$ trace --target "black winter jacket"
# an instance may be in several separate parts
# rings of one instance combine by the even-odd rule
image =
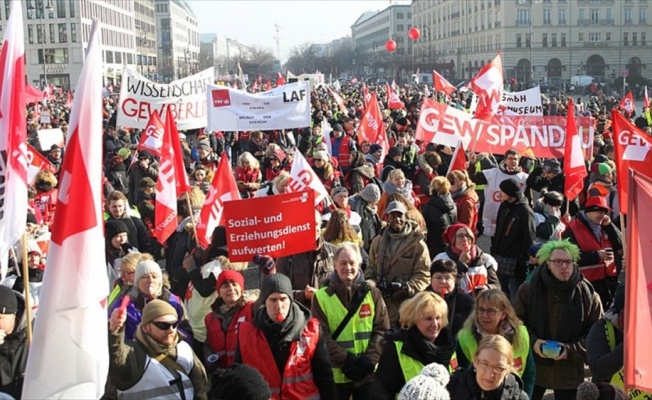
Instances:
[[[452,399],[479,400],[528,400],[528,396],[523,389],[523,384],[520,378],[514,372],[507,375],[503,384],[500,388],[492,391],[484,391],[477,385],[475,372],[472,367],[467,369],[459,369],[452,374],[447,387]]]
[[[0,392],[8,394],[16,399],[20,399],[22,394],[22,389],[28,354],[26,327],[26,321],[24,311],[24,299],[19,293],[14,292],[18,302],[18,311],[16,315],[16,319],[15,328],[13,332],[5,337],[4,343],[0,345]]]
[[[447,228],[457,220],[457,213],[456,206],[450,194],[450,193],[443,195],[433,195],[427,203],[422,205],[422,212],[427,228],[427,234],[426,243],[430,254],[435,255],[443,252],[446,246],[443,239],[442,235]]]

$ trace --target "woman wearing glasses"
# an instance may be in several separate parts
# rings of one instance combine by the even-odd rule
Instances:
[[[522,383],[518,375],[513,372],[514,363],[512,346],[507,339],[500,335],[488,335],[481,339],[474,354],[473,367],[456,371],[452,376],[447,387],[452,399],[477,400],[481,399],[492,400],[527,400],[528,396],[522,388]]]
[[[551,241],[543,244],[537,255],[539,266],[534,271],[531,278],[520,287],[514,300],[514,307],[516,314],[528,329],[533,347],[536,375],[535,385],[532,398],[536,400],[541,400],[546,389],[554,390],[556,400],[575,399],[578,385],[584,381],[584,361],[586,357],[585,341],[591,326],[602,317],[603,311],[599,296],[580,272],[576,263],[579,258],[579,248],[567,240]]]
[[[500,289],[500,284],[496,272],[498,266],[496,260],[489,254],[483,252],[475,243],[475,236],[472,229],[466,225],[459,223],[455,223],[447,228],[443,235],[444,240],[447,245],[444,252],[438,254],[434,257],[433,262],[439,260],[451,260],[456,262],[458,277],[459,277],[458,288],[465,293],[474,293],[486,289]]]
[[[535,368],[533,356],[530,347],[529,335],[527,329],[518,318],[509,300],[500,289],[491,289],[480,292],[476,298],[475,312],[470,315],[464,327],[458,334],[458,347],[456,351],[459,365],[466,368],[473,362],[479,342],[485,337],[492,335],[500,335],[507,339],[513,348],[513,370],[523,381],[524,390],[530,398],[534,387],[535,375]]]

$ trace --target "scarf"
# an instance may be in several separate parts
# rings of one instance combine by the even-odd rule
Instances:
[[[406,184],[403,188],[399,188],[393,184],[389,180],[384,183],[384,190],[387,194],[398,193],[406,197],[409,201],[413,203],[412,190],[412,182],[406,180]]]
[[[581,211],[580,212],[581,216],[588,226],[596,238],[597,238],[598,242],[602,242],[602,227],[600,224],[596,224],[591,221],[586,215],[585,211],[583,210]]]
[[[457,190],[453,191],[450,193],[452,198],[455,199],[456,199],[464,195],[468,188],[467,184],[464,182],[462,182],[460,187]]]
[[[450,360],[455,349],[455,341],[450,331],[446,329],[442,329],[437,337],[434,341],[429,341],[421,334],[416,326],[402,332],[406,342],[409,342],[415,354],[407,354],[420,361],[424,366],[434,362],[446,366],[450,363]]]
[[[589,297],[589,308],[593,293],[592,287],[584,282],[577,266],[574,270],[569,280],[565,282],[561,282],[553,276],[546,263],[535,269],[531,277],[529,299],[527,307],[527,313],[530,327],[538,338],[555,340],[567,343],[578,340],[582,333],[587,314],[584,297]],[[548,291],[550,291],[565,299],[566,304],[561,315],[548,316]],[[548,317],[570,322],[553,337],[549,330]],[[554,360],[538,359],[543,362],[552,362]]]
[[[472,245],[470,254],[471,256],[471,261],[466,265],[469,267],[473,267],[479,264],[482,252],[476,245]],[[462,250],[459,249],[452,245],[448,245],[445,251],[449,258],[457,263],[460,262],[459,257],[461,254]],[[458,273],[467,272],[465,271],[458,271]]]

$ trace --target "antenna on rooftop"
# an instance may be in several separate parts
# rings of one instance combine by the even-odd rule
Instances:
[[[280,31],[283,27],[277,22],[274,23],[275,31],[276,32],[274,37],[276,44],[276,56],[279,61],[281,59],[280,48],[280,42],[281,40]]]

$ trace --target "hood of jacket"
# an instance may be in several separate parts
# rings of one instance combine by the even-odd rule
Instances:
[[[372,166],[367,164],[361,166],[353,168],[352,171],[356,171],[362,175],[369,179],[371,179],[375,177],[375,172]]]
[[[450,193],[447,193],[443,195],[436,195],[431,197],[428,203],[428,205],[438,208],[442,213],[442,214],[446,214],[456,209],[454,201]]]

